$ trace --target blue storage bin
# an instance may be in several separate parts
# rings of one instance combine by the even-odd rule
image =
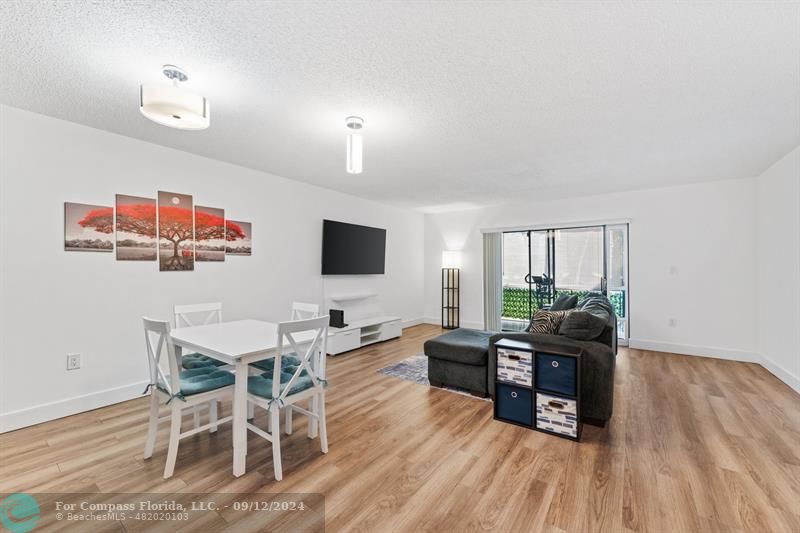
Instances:
[[[576,358],[544,353],[536,353],[535,374],[536,388],[572,396],[577,396],[577,362]]]
[[[527,426],[532,426],[533,420],[533,402],[532,391],[528,389],[498,383],[496,393],[496,417]]]

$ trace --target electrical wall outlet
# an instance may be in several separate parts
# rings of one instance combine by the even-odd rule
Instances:
[[[78,353],[67,354],[67,370],[75,370],[80,369],[81,361],[81,355]]]

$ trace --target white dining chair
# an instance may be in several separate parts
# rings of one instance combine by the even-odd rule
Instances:
[[[209,303],[174,305],[174,311],[176,322],[176,327],[186,327],[203,325],[222,322],[222,306],[221,302],[211,302]]]
[[[209,303],[175,305],[173,309],[176,328],[197,326],[218,323],[222,323],[222,302],[211,302]],[[199,353],[182,354],[181,365],[186,370],[208,366],[224,367],[226,363]],[[196,406],[193,413],[195,427],[199,427],[200,417],[200,406]],[[209,413],[219,408],[217,402],[208,405]]]
[[[169,418],[171,423],[169,443],[164,474],[165,480],[173,475],[179,441],[207,429],[211,432],[215,432],[218,425],[232,420],[232,415],[218,420],[215,409],[211,410],[209,423],[181,433],[181,425],[183,410],[207,403],[215,406],[217,401],[227,398],[232,398],[235,378],[232,373],[212,366],[185,370],[181,369],[170,333],[170,322],[143,318],[150,377],[148,388],[150,395],[150,409],[148,431],[144,452],[144,459],[152,457],[158,429],[158,423]],[[165,399],[170,408],[170,416],[159,419],[160,399]],[[165,374],[160,364],[162,355],[166,356],[170,374]]]
[[[319,316],[319,304],[313,303],[297,302],[293,302],[292,307],[291,320],[299,320],[311,318],[315,318]],[[287,435],[291,435],[293,430],[293,408],[285,409],[285,422],[284,427]],[[308,436],[312,439],[316,437],[316,424],[314,419],[309,416],[308,425]],[[316,413],[315,397],[309,398],[309,409]]]
[[[313,318],[319,316],[319,304],[299,302],[293,302],[291,310],[290,320],[298,320],[308,318]],[[263,361],[259,361],[251,364],[251,373],[258,374],[264,372],[271,372],[273,368],[274,359],[268,359]],[[291,434],[292,420],[292,415],[291,410],[286,410],[286,420],[287,434]],[[254,419],[254,405],[248,402],[248,419]],[[299,364],[299,360],[297,360],[294,354],[289,354],[287,357],[293,358],[295,363]],[[268,431],[271,431],[270,419],[268,417]]]
[[[319,304],[299,302],[293,302],[292,307],[291,320],[299,320],[311,318],[315,318],[319,316]]]
[[[297,302],[293,302],[291,310],[290,321],[312,318],[319,317],[319,304],[313,303]],[[272,372],[274,359],[267,359],[267,360],[256,362],[251,365],[257,373],[264,372]],[[292,409],[285,409],[285,427],[287,435],[292,434]],[[285,354],[284,357],[290,360],[293,365],[299,365],[299,360],[295,354]],[[309,435],[311,439],[315,437],[315,426],[310,418],[309,423]],[[254,418],[253,404],[248,404],[248,419]],[[309,400],[309,408],[314,411],[313,398]],[[270,420],[268,418],[268,430],[271,431]]]
[[[272,443],[275,478],[279,481],[282,477],[280,438],[280,408],[292,410],[307,416],[319,426],[320,445],[323,453],[328,453],[325,406],[325,396],[327,385],[325,378],[325,359],[329,316],[320,317],[279,323],[277,344],[273,370],[259,375],[248,377],[248,401],[257,406],[267,410],[270,418],[270,425],[267,433],[250,422],[246,428]],[[283,347],[290,348],[299,358],[299,366],[285,365],[282,360]],[[314,332],[313,340],[301,350],[294,336],[303,332]],[[313,410],[308,410],[296,405],[299,401],[315,398]]]

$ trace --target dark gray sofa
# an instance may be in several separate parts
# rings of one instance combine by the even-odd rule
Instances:
[[[617,347],[616,318],[613,308],[608,299],[598,293],[591,293],[579,301],[571,300],[570,305],[576,310],[582,310],[594,315],[602,316],[606,323],[599,335],[591,340],[579,340],[562,335],[498,332],[467,329],[457,329],[425,342],[424,351],[428,358],[428,379],[433,386],[443,385],[465,389],[478,396],[495,395],[496,350],[493,343],[503,338],[529,342],[541,348],[571,346],[583,349],[581,378],[582,418],[585,423],[602,426],[610,419],[613,409],[613,387]]]
[[[569,346],[583,348],[581,368],[581,408],[583,422],[603,427],[612,415],[613,407],[615,363],[617,348],[616,316],[612,306],[606,297],[596,293],[591,293],[578,302],[574,310],[583,310],[607,318],[605,326],[599,336],[591,340],[578,340],[562,335],[519,333],[504,332],[490,336],[489,352],[488,376],[494,376],[497,356],[494,343],[503,338],[528,342],[544,349],[548,346]],[[489,394],[494,398],[494,380],[488,379]]]

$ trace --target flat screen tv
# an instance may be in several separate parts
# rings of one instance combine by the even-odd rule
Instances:
[[[327,220],[323,221],[322,275],[351,275],[384,274],[385,264],[386,229],[377,228]]]

